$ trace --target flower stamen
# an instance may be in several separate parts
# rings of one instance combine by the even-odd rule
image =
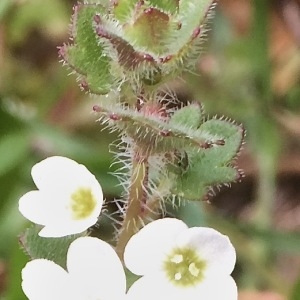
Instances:
[[[78,188],[71,196],[71,203],[70,207],[72,212],[72,218],[76,220],[88,218],[94,210],[96,205],[96,200],[92,193],[91,189],[87,188]]]
[[[166,273],[168,279],[176,285],[185,286],[189,286],[194,285],[199,282],[203,280],[204,274],[203,276],[206,266],[205,261],[200,258],[198,254],[194,249],[190,248],[175,248],[170,255],[167,256],[167,258],[164,262],[164,270]]]

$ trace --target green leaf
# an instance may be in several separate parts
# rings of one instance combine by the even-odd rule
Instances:
[[[137,17],[132,24],[127,24],[124,30],[127,39],[129,39],[134,45],[140,49],[147,49],[147,51],[154,53],[158,55],[163,54],[166,49],[164,41],[165,41],[169,33],[169,28],[170,24],[169,20],[169,16],[165,13],[153,8],[144,9]]]
[[[231,167],[222,167],[214,166],[213,163],[208,164],[200,163],[189,168],[187,172],[179,178],[174,188],[173,192],[179,196],[185,198],[189,200],[202,200],[204,196],[208,193],[211,186],[218,185],[231,182],[236,181],[239,176],[238,171]]]
[[[75,8],[75,12],[73,18],[73,34],[74,44],[70,45],[65,45],[61,48],[60,53],[61,55],[75,72],[79,74],[79,79],[82,79],[83,85],[87,85],[87,87],[92,93],[99,94],[104,94],[108,93],[112,85],[112,78],[110,72],[110,62],[107,56],[103,55],[103,48],[99,43],[93,25],[93,20],[96,13],[102,12],[104,8],[100,5],[90,5],[78,4]]]
[[[188,202],[179,209],[181,210],[178,210],[179,218],[183,221],[189,226],[187,227],[203,226],[207,225],[206,217],[206,213],[203,202]]]
[[[208,141],[212,142],[218,140],[222,137],[213,132],[206,130],[194,130],[201,119],[201,107],[196,104],[190,104],[191,108],[187,107],[182,108],[174,113],[169,122],[162,116],[164,108],[159,105],[145,104],[141,111],[127,107],[112,105],[103,102],[99,111],[101,121],[105,124],[110,123],[111,127],[115,126],[115,128],[121,131],[125,131],[127,135],[133,138],[138,145],[150,154],[186,149],[184,148],[194,145],[199,149],[200,145]],[[190,114],[193,118],[187,118]],[[150,115],[147,111],[151,111]]]
[[[179,11],[177,17],[178,21],[182,24],[181,28],[174,33],[176,34],[172,36],[173,42],[172,40],[172,45],[170,49],[172,49],[174,53],[177,53],[184,45],[188,44],[194,30],[207,22],[208,12],[211,10],[212,4],[216,1],[212,0],[181,0],[179,3]]]
[[[225,164],[235,157],[240,148],[243,141],[244,134],[244,130],[242,127],[232,123],[229,121],[214,119],[212,119],[205,122],[200,126],[199,131],[204,132],[210,133],[211,135],[215,135],[219,137],[223,137],[225,144],[220,147],[212,147],[206,154],[206,159],[213,161],[215,160],[221,163]]]
[[[165,1],[157,0],[150,0],[150,6],[153,6],[162,10],[169,13],[174,14],[178,11],[179,3],[181,1],[177,0],[163,0]]]
[[[130,18],[133,13],[134,8],[137,2],[136,0],[118,0],[116,4],[114,6],[114,10],[113,10],[115,18],[121,22],[126,22]]]
[[[200,200],[210,191],[213,186],[217,186],[235,181],[240,177],[239,171],[234,166],[232,161],[237,154],[241,146],[244,136],[242,128],[229,122],[220,120],[213,119],[203,123],[198,130],[209,132],[211,135],[215,135],[223,137],[224,145],[211,145],[211,147],[207,149],[191,149],[187,151],[188,161],[188,168],[181,173],[174,182],[175,183],[172,192],[181,197],[191,200]]]
[[[42,258],[50,260],[66,269],[66,262],[67,252],[70,244],[76,239],[81,236],[85,236],[85,233],[73,235],[68,236],[60,238],[47,238],[41,237],[37,234],[41,230],[40,226],[33,226],[25,230],[25,232],[21,235],[20,240],[21,244],[24,248],[26,252],[31,258],[31,259],[35,259]]]
[[[179,3],[179,7],[178,12],[172,20],[173,28],[169,33],[164,42],[168,46],[168,50],[165,54],[166,62],[164,66],[164,73],[172,73],[178,69],[183,68],[189,69],[192,65],[192,64],[198,56],[201,49],[201,39],[207,30],[206,25],[211,11],[213,7],[214,0],[181,0]]]
[[[189,105],[182,108],[176,111],[175,112],[171,118],[170,122],[168,123],[172,126],[173,125],[178,126],[176,125],[181,125],[195,129],[200,125],[202,117],[202,109],[200,105],[201,104],[195,103],[190,105]]]

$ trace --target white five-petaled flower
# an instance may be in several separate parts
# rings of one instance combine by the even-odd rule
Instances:
[[[125,298],[126,286],[126,279],[123,267],[116,253],[110,245],[100,239],[91,237],[80,237],[71,243],[67,255],[67,271],[60,266],[49,260],[43,259],[36,259],[28,262],[22,271],[22,289],[29,300],[122,300]]]
[[[90,173],[86,167],[70,159],[63,157],[56,156],[45,159],[33,166],[31,173],[36,186],[38,190],[31,191],[22,196],[19,201],[19,210],[26,218],[35,223],[44,226],[39,235],[45,237],[59,237],[79,233],[84,231],[97,222],[103,203],[103,195],[101,187],[94,175]]]
[[[233,279],[230,275],[233,270],[236,259],[236,255],[235,250],[227,236],[223,235],[212,228],[198,227],[188,228],[185,223],[177,219],[167,218],[160,220],[154,221],[143,228],[130,239],[125,249],[124,260],[127,267],[132,273],[143,276],[136,281],[128,291],[128,295],[131,299],[142,300],[165,299],[180,300],[184,299],[193,300],[205,299],[206,300],[237,300],[237,288]]]

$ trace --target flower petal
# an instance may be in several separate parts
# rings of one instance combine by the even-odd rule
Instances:
[[[176,236],[182,231],[186,231],[187,225],[181,220],[170,218],[159,219],[148,224],[130,239],[125,249],[124,256],[125,264],[130,271],[137,275],[143,275],[153,271],[154,270],[160,270],[163,258],[174,245]]]
[[[22,214],[32,222],[45,226],[39,234],[45,237],[61,237],[67,235],[79,233],[84,231],[96,223],[100,214],[103,203],[103,196],[102,189],[95,176],[88,171],[86,167],[70,159],[63,157],[55,156],[46,159],[35,165],[32,169],[32,176],[37,186],[41,190],[29,192],[19,199],[19,209]],[[83,191],[87,191],[89,196],[79,196]],[[75,194],[77,202],[74,203]],[[87,212],[83,211],[87,208]]]
[[[119,299],[124,297],[126,289],[126,279],[122,264],[113,248],[107,243],[97,238],[89,237],[81,237],[72,242],[69,248],[67,256],[67,267],[72,280],[76,282],[84,288],[92,299]]]
[[[47,196],[42,194],[40,191],[31,191],[23,195],[19,200],[19,210],[23,216],[27,218],[29,220],[37,224],[44,225],[48,223],[53,217],[54,216],[50,213],[54,211],[53,210],[49,205],[48,201],[43,201],[46,199],[42,196]]]
[[[193,248],[197,249],[200,258],[204,260],[206,263],[207,270],[205,270],[205,276],[216,275],[216,274],[221,275],[219,274],[229,275],[233,270],[236,260],[236,254],[235,250],[228,237],[211,228],[201,227],[193,227],[195,228],[190,228],[183,232],[179,234],[177,240],[177,244],[180,246],[188,245]]]
[[[208,300],[237,300],[238,298],[238,294],[237,287],[235,282],[231,276],[217,276],[215,277],[205,281],[201,286],[200,284],[197,290],[198,298],[193,298],[196,300],[203,298],[207,299]]]
[[[89,220],[77,221],[73,221],[73,222],[66,220],[63,222],[52,224],[46,226],[39,232],[39,236],[44,237],[63,237],[68,235],[81,233],[88,229],[91,226],[97,222],[97,219],[93,220],[91,219],[87,219]]]
[[[51,261],[44,259],[37,259],[32,261],[28,262],[22,271],[22,288],[26,296],[31,300],[37,300],[70,299],[79,299],[73,297],[72,288],[71,284],[70,284],[67,272],[62,268]]]
[[[137,280],[130,288],[127,293],[128,298],[131,300],[138,300],[142,299],[145,300],[162,299],[183,300],[181,299],[196,300],[202,299],[209,300],[237,300],[237,288],[235,283],[231,276],[217,277],[214,279],[192,287],[182,287],[176,286],[170,283],[161,272],[155,274],[147,275]]]
[[[53,156],[45,159],[33,166],[31,173],[34,181],[36,185],[39,190],[52,191],[54,190],[59,191],[74,190],[74,187],[83,186],[100,186],[94,175],[88,171],[86,167],[68,158],[64,157],[57,156]],[[102,198],[102,191],[101,187],[97,189],[97,195],[94,195],[98,197],[100,192]]]
[[[37,224],[46,226],[39,232],[39,236],[48,237],[60,237],[72,234],[81,233],[96,223],[98,219],[97,217],[91,217],[81,220],[75,220],[71,219],[70,212],[65,207],[64,198],[59,201],[52,201],[52,198],[60,199],[62,195],[49,195],[39,191],[31,191],[22,196],[19,201],[19,210],[25,218]],[[100,211],[98,213],[99,216]]]

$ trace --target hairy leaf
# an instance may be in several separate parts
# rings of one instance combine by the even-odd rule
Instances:
[[[47,238],[41,237],[37,234],[41,230],[40,226],[32,226],[23,233],[20,238],[20,242],[24,249],[27,254],[33,259],[37,259],[42,258],[50,260],[66,269],[66,262],[67,252],[70,244],[76,239],[81,236],[85,235],[84,233],[80,234],[72,235],[60,238]]]

